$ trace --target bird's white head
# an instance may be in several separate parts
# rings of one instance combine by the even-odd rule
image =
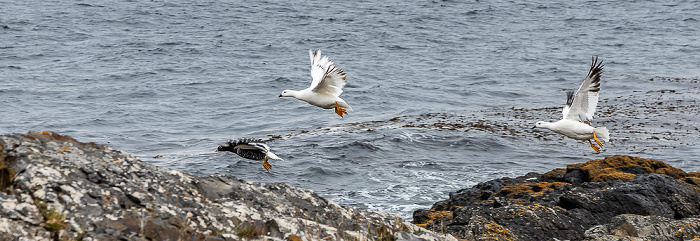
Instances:
[[[298,91],[290,90],[283,90],[283,92],[278,96],[281,97],[294,97],[296,92]]]
[[[532,129],[537,128],[546,128],[546,126],[548,123],[549,122],[542,121],[538,121],[537,123],[536,121],[535,127],[534,125]]]

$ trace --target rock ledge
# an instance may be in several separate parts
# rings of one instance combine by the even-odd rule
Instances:
[[[452,236],[436,234],[386,213],[360,210],[352,207],[344,207],[320,197],[312,191],[290,186],[284,183],[264,184],[251,183],[226,175],[199,177],[145,163],[120,151],[92,143],[82,143],[70,137],[50,132],[30,132],[26,134],[0,135],[0,240],[239,240],[244,239],[265,240],[455,240]]]
[[[482,183],[450,194],[448,199],[435,203],[430,210],[418,210],[413,213],[414,223],[432,230],[442,230],[459,238],[470,240],[677,240],[699,239],[700,235],[700,172],[688,173],[660,161],[628,156],[613,156],[580,164],[568,165],[567,169],[556,169],[543,174],[532,173],[516,178],[502,178]]]

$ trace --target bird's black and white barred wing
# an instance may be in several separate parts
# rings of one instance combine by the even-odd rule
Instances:
[[[311,50],[309,51],[311,62],[311,69],[312,83],[309,88],[314,92],[338,96],[343,92],[342,88],[346,85],[346,75],[343,70],[336,67],[332,60],[331,60],[326,56],[321,56],[321,50]]]
[[[264,143],[261,139],[254,139],[244,138],[233,141],[230,141],[230,144],[233,148],[233,152],[242,157],[247,159],[256,160],[263,160],[267,155],[270,150],[269,146]]]
[[[571,92],[567,94],[567,104],[563,110],[563,118],[584,122],[588,122],[592,121],[598,101],[600,86],[600,78],[603,67],[602,61],[598,63],[598,57],[593,57],[591,67],[587,76],[575,94],[571,93]]]

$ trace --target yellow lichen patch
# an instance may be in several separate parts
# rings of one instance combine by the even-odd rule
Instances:
[[[157,215],[154,211],[148,208],[145,208],[145,210],[146,210],[150,213],[151,213],[153,217],[156,217]]]
[[[555,188],[567,185],[571,185],[569,183],[561,182],[539,182],[541,183],[530,184],[524,183],[526,184],[518,184],[508,185],[504,187],[496,194],[500,194],[504,195],[509,198],[513,198],[516,194],[524,193],[529,195],[533,197],[544,195],[547,191],[551,191]]]
[[[591,176],[596,177],[591,180],[593,182],[604,182],[612,180],[623,180],[623,181],[635,179],[633,178],[637,175],[634,174],[622,172],[614,168],[606,168],[602,169],[596,170],[591,170],[589,174]]]
[[[428,225],[427,224],[436,219],[440,219],[449,220],[453,219],[453,212],[451,211],[438,211],[430,210],[428,216],[428,218],[425,223],[417,224],[416,225],[424,228]]]
[[[686,177],[681,179],[679,179],[685,182],[696,186],[700,186],[700,177]]]
[[[534,204],[532,205],[528,205],[529,208],[533,210],[542,209],[548,208],[546,206],[539,204]]]
[[[697,236],[698,231],[697,231],[700,226],[700,219],[696,219],[697,223],[689,223],[681,225],[675,229],[675,234],[674,232],[673,237],[677,238],[681,238],[684,240],[700,240],[700,236]]]
[[[287,240],[292,241],[302,241],[302,239],[300,237],[293,234],[290,234],[287,238]]]
[[[564,168],[557,168],[543,174],[542,177],[546,179],[554,178],[565,175],[566,173],[566,169]]]
[[[567,172],[575,170],[581,170],[584,174],[588,176],[588,180],[595,182],[601,182],[611,180],[631,180],[635,175],[630,172],[642,170],[648,173],[655,173],[668,175],[676,178],[682,178],[688,175],[680,169],[671,166],[661,161],[629,156],[613,156],[608,158],[589,161],[587,163],[567,165]]]
[[[498,240],[516,240],[510,231],[502,226],[496,223],[493,222],[491,223],[486,224],[487,237],[491,239]]]
[[[653,173],[664,174],[670,176],[671,176],[677,179],[680,178],[687,176],[687,173],[686,173],[680,169],[673,167],[669,165],[669,167],[665,168],[660,168],[654,171],[656,172]]]

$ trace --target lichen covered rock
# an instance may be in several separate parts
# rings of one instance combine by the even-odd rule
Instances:
[[[69,137],[50,132],[31,132],[27,134],[0,135],[0,240],[16,240],[20,238],[31,240],[237,240],[241,239],[280,240],[318,240],[323,239],[346,240],[374,239],[397,240],[455,240],[450,236],[438,235],[386,213],[359,210],[352,207],[344,207],[318,196],[315,192],[280,183],[268,184],[250,183],[228,175],[198,177],[145,163],[120,151],[92,143],[83,143]]]
[[[610,223],[593,227],[585,232],[585,237],[592,240],[609,241],[637,240],[643,241],[666,240],[696,240],[700,239],[700,218],[689,218],[678,220],[655,216],[644,216],[628,214],[624,214],[615,217]]]
[[[414,223],[435,231],[443,231],[462,239],[512,240],[549,240],[553,238],[561,240],[577,240],[594,239],[608,235],[618,235],[615,229],[626,224],[614,225],[622,220],[631,220],[626,215],[635,215],[645,217],[654,217],[658,220],[675,220],[682,224],[690,223],[685,236],[679,236],[670,230],[679,225],[661,225],[657,227],[668,230],[655,233],[653,237],[671,240],[682,240],[698,233],[698,218],[700,218],[700,186],[697,180],[697,173],[687,173],[660,161],[628,156],[614,156],[579,164],[570,165],[565,169],[556,169],[543,174],[532,173],[516,178],[503,178],[482,183],[450,194],[448,199],[435,203],[430,210],[419,210],[413,213]],[[586,231],[594,227],[599,231]],[[609,232],[600,230],[614,230]]]

